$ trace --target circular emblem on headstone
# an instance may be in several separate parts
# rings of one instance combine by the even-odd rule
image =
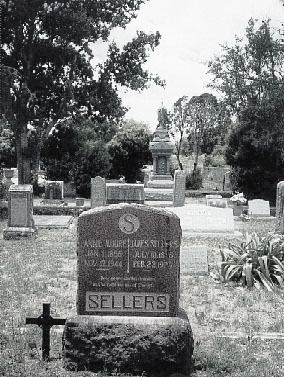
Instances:
[[[131,234],[136,232],[139,228],[140,227],[140,223],[139,218],[134,215],[129,213],[125,213],[127,214],[122,215],[119,220],[119,227],[122,232],[127,234]]]

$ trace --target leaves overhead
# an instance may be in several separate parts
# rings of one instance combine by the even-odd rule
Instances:
[[[264,20],[259,24],[256,20],[251,19],[246,30],[246,34],[244,39],[236,38],[235,45],[233,46],[224,45],[222,54],[209,63],[209,73],[213,76],[211,87],[218,90],[224,96],[224,100],[233,114],[239,115],[242,110],[248,105],[261,105],[261,103],[274,97],[283,89],[284,67],[284,54],[283,45],[280,39],[275,38],[271,29],[269,20]]]

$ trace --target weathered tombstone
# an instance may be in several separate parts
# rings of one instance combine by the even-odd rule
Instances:
[[[4,229],[3,234],[4,239],[14,239],[26,236],[27,237],[33,236],[36,230],[34,225],[33,216],[33,189],[32,185],[13,185],[9,187],[8,210],[8,226]]]
[[[116,183],[108,183],[106,187],[107,191],[107,204],[116,204],[125,202],[126,203],[133,203],[144,204],[145,199],[144,184],[136,184]]]
[[[106,204],[106,185],[105,178],[99,177],[101,176],[96,176],[95,178],[91,178],[91,208],[103,206],[107,205]]]
[[[78,271],[77,316],[67,319],[63,337],[63,350],[64,364],[67,369],[99,371],[104,368],[109,371],[118,370],[129,373],[139,374],[146,372],[154,376],[162,370],[165,377],[175,373],[188,374],[190,368],[193,342],[191,330],[186,314],[179,307],[179,259],[181,230],[178,217],[168,211],[142,205],[125,203],[91,210],[80,215],[78,221]]]
[[[174,176],[174,182],[173,201],[173,206],[175,207],[184,206],[185,200],[185,191],[186,175],[184,171],[180,170],[176,170]]]
[[[231,171],[227,171],[224,173],[223,186],[223,190],[226,191],[232,191],[231,176]]]
[[[64,182],[62,181],[46,181],[45,186],[45,199],[49,200],[63,200],[63,188]]]
[[[206,205],[209,206],[213,207],[224,208],[228,207],[227,200],[222,198],[222,196],[218,194],[214,195],[215,194],[208,194],[210,195],[206,195]]]
[[[265,217],[270,216],[270,208],[269,201],[266,201],[262,199],[254,199],[252,200],[248,200],[248,215],[258,217],[256,216]]]
[[[284,181],[280,181],[277,185],[276,202],[276,214],[275,229],[277,233],[284,234]]]
[[[190,246],[185,249],[181,249],[181,274],[202,275],[208,275],[208,255],[207,246],[197,245],[199,246]]]
[[[76,202],[74,203],[76,203],[76,207],[83,206],[84,206],[84,198],[76,198]]]
[[[232,208],[220,208],[212,207],[204,205],[196,204],[191,204],[188,208],[184,207],[175,209],[174,211],[178,216],[181,211],[181,217],[182,227],[183,231],[189,232],[190,234],[194,234],[198,233],[202,234],[207,233],[234,234],[234,221],[233,212]]]

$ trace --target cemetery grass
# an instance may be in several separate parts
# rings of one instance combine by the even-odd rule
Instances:
[[[220,261],[219,246],[227,245],[229,241],[225,239],[190,239],[185,236],[182,241],[182,247],[201,244],[208,246],[209,275],[197,277],[181,275],[181,306],[186,310],[193,330],[195,342],[194,359],[195,369],[191,376],[208,377],[218,376],[249,377],[280,376],[284,374],[283,339],[262,339],[255,337],[257,333],[273,334],[282,333],[284,324],[283,313],[284,293],[280,292],[270,293],[266,291],[248,290],[240,285],[220,283],[218,279],[218,265]],[[89,372],[78,373],[65,371],[62,365],[61,354],[61,346],[62,326],[54,326],[51,331],[51,359],[49,363],[41,361],[41,329],[35,325],[25,325],[25,317],[37,317],[42,313],[42,302],[51,302],[51,316],[65,318],[76,314],[76,222],[68,229],[40,229],[36,239],[30,240],[26,239],[11,241],[0,240],[1,296],[0,343],[0,376],[46,376],[95,376]],[[241,232],[256,232],[263,235],[274,228],[271,222],[253,221],[249,223],[235,223]],[[0,222],[1,234],[7,222]],[[102,372],[96,376],[108,376]]]

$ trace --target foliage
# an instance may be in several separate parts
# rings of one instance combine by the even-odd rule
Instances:
[[[276,187],[279,180],[283,173],[284,165],[284,155],[283,151],[284,135],[284,96],[282,93],[282,97],[263,103],[261,107],[249,107],[241,113],[239,126],[231,133],[226,153],[227,164],[231,165],[234,184],[234,189],[240,190],[244,192],[248,198],[262,198],[275,204],[276,191]]]
[[[226,146],[217,144],[218,145],[215,145],[211,153],[205,155],[205,164],[206,166],[215,167],[224,167],[226,164],[225,156]]]
[[[106,148],[106,143],[114,134],[116,128],[105,124],[99,125],[96,123],[80,117],[71,121],[62,122],[55,128],[45,144],[43,151],[43,161],[47,174],[47,178],[51,180],[63,180],[66,182],[74,181],[76,186],[76,193],[85,197],[90,197],[90,190],[91,178],[97,175],[106,176],[110,169],[109,155]]]
[[[215,146],[224,144],[226,135],[231,122],[228,112],[222,102],[218,102],[215,95],[204,93],[199,96],[194,96],[190,99],[186,96],[181,97],[175,102],[172,113],[170,115],[170,133],[175,142],[176,153],[180,168],[182,168],[180,157],[181,153],[188,154],[189,152],[194,154],[195,162],[194,168],[197,167],[199,157],[201,153],[211,154]]]
[[[110,157],[104,145],[99,141],[86,146],[83,150],[80,150],[76,156],[76,170],[74,174],[77,195],[78,194],[81,196],[86,198],[90,197],[91,191],[91,177],[100,176],[106,177],[111,167],[110,161]]]
[[[188,96],[183,96],[177,100],[174,104],[172,113],[171,113],[169,118],[170,122],[169,132],[174,140],[175,147],[175,151],[179,167],[182,171],[183,166],[180,160],[180,157],[184,143],[185,136],[188,125]]]
[[[158,84],[163,84],[159,77],[152,75],[143,68],[149,54],[159,43],[160,33],[147,34],[140,32],[120,50],[114,43],[110,43],[106,61],[99,64],[95,61],[95,42],[107,42],[111,30],[117,27],[124,27],[135,17],[141,5],[145,0],[108,1],[76,0],[8,0],[1,3],[1,60],[0,79],[2,84],[0,107],[14,132],[16,140],[20,183],[30,183],[30,157],[26,153],[28,146],[28,123],[34,127],[37,143],[36,159],[39,161],[42,144],[57,121],[82,112],[94,121],[100,123],[107,121],[118,121],[126,111],[118,95],[117,84],[136,90],[143,90],[151,80]]]
[[[9,128],[6,122],[0,120],[0,166],[3,167],[8,168],[17,166],[16,165],[16,160],[14,142],[14,134]]]
[[[263,100],[277,97],[283,85],[284,52],[281,40],[274,37],[270,27],[269,19],[258,23],[256,20],[251,19],[247,25],[245,40],[240,38],[236,38],[234,46],[230,46],[224,45],[222,55],[216,58],[209,63],[209,72],[212,76],[212,81],[210,86],[219,91],[223,96],[223,101],[232,114],[239,115],[241,111],[249,105],[260,105]]]
[[[194,170],[190,173],[186,175],[186,189],[189,190],[199,190],[202,186],[202,175],[200,169],[195,169],[197,170]]]
[[[251,19],[246,30],[246,35],[244,40],[237,38],[233,47],[223,46],[223,54],[210,63],[209,71],[213,76],[212,86],[223,94],[223,100],[232,113],[237,117],[237,126],[232,130],[226,155],[227,163],[231,165],[234,184],[234,188],[245,192],[248,198],[259,197],[275,202],[276,185],[282,175],[284,165],[283,146],[284,135],[283,131],[284,117],[284,52],[282,42],[273,35],[268,19],[259,23]]]
[[[224,282],[230,281],[230,280],[239,282],[240,281],[249,288],[255,287],[257,288],[264,287],[270,291],[272,291],[277,286],[284,287],[284,237],[277,235],[271,233],[265,236],[260,236],[255,233],[251,235],[247,234],[246,240],[238,244],[229,244],[228,248],[220,249],[222,259],[221,266],[221,277]]]
[[[152,158],[150,150],[149,151],[150,136],[144,128],[140,128],[139,126],[135,129],[128,128],[128,123],[124,123],[121,129],[110,142],[108,146],[108,151],[111,157],[111,161],[112,167],[110,173],[110,178],[118,178],[124,175],[126,182],[130,183],[143,180],[143,175],[141,170],[144,165],[151,163]]]

